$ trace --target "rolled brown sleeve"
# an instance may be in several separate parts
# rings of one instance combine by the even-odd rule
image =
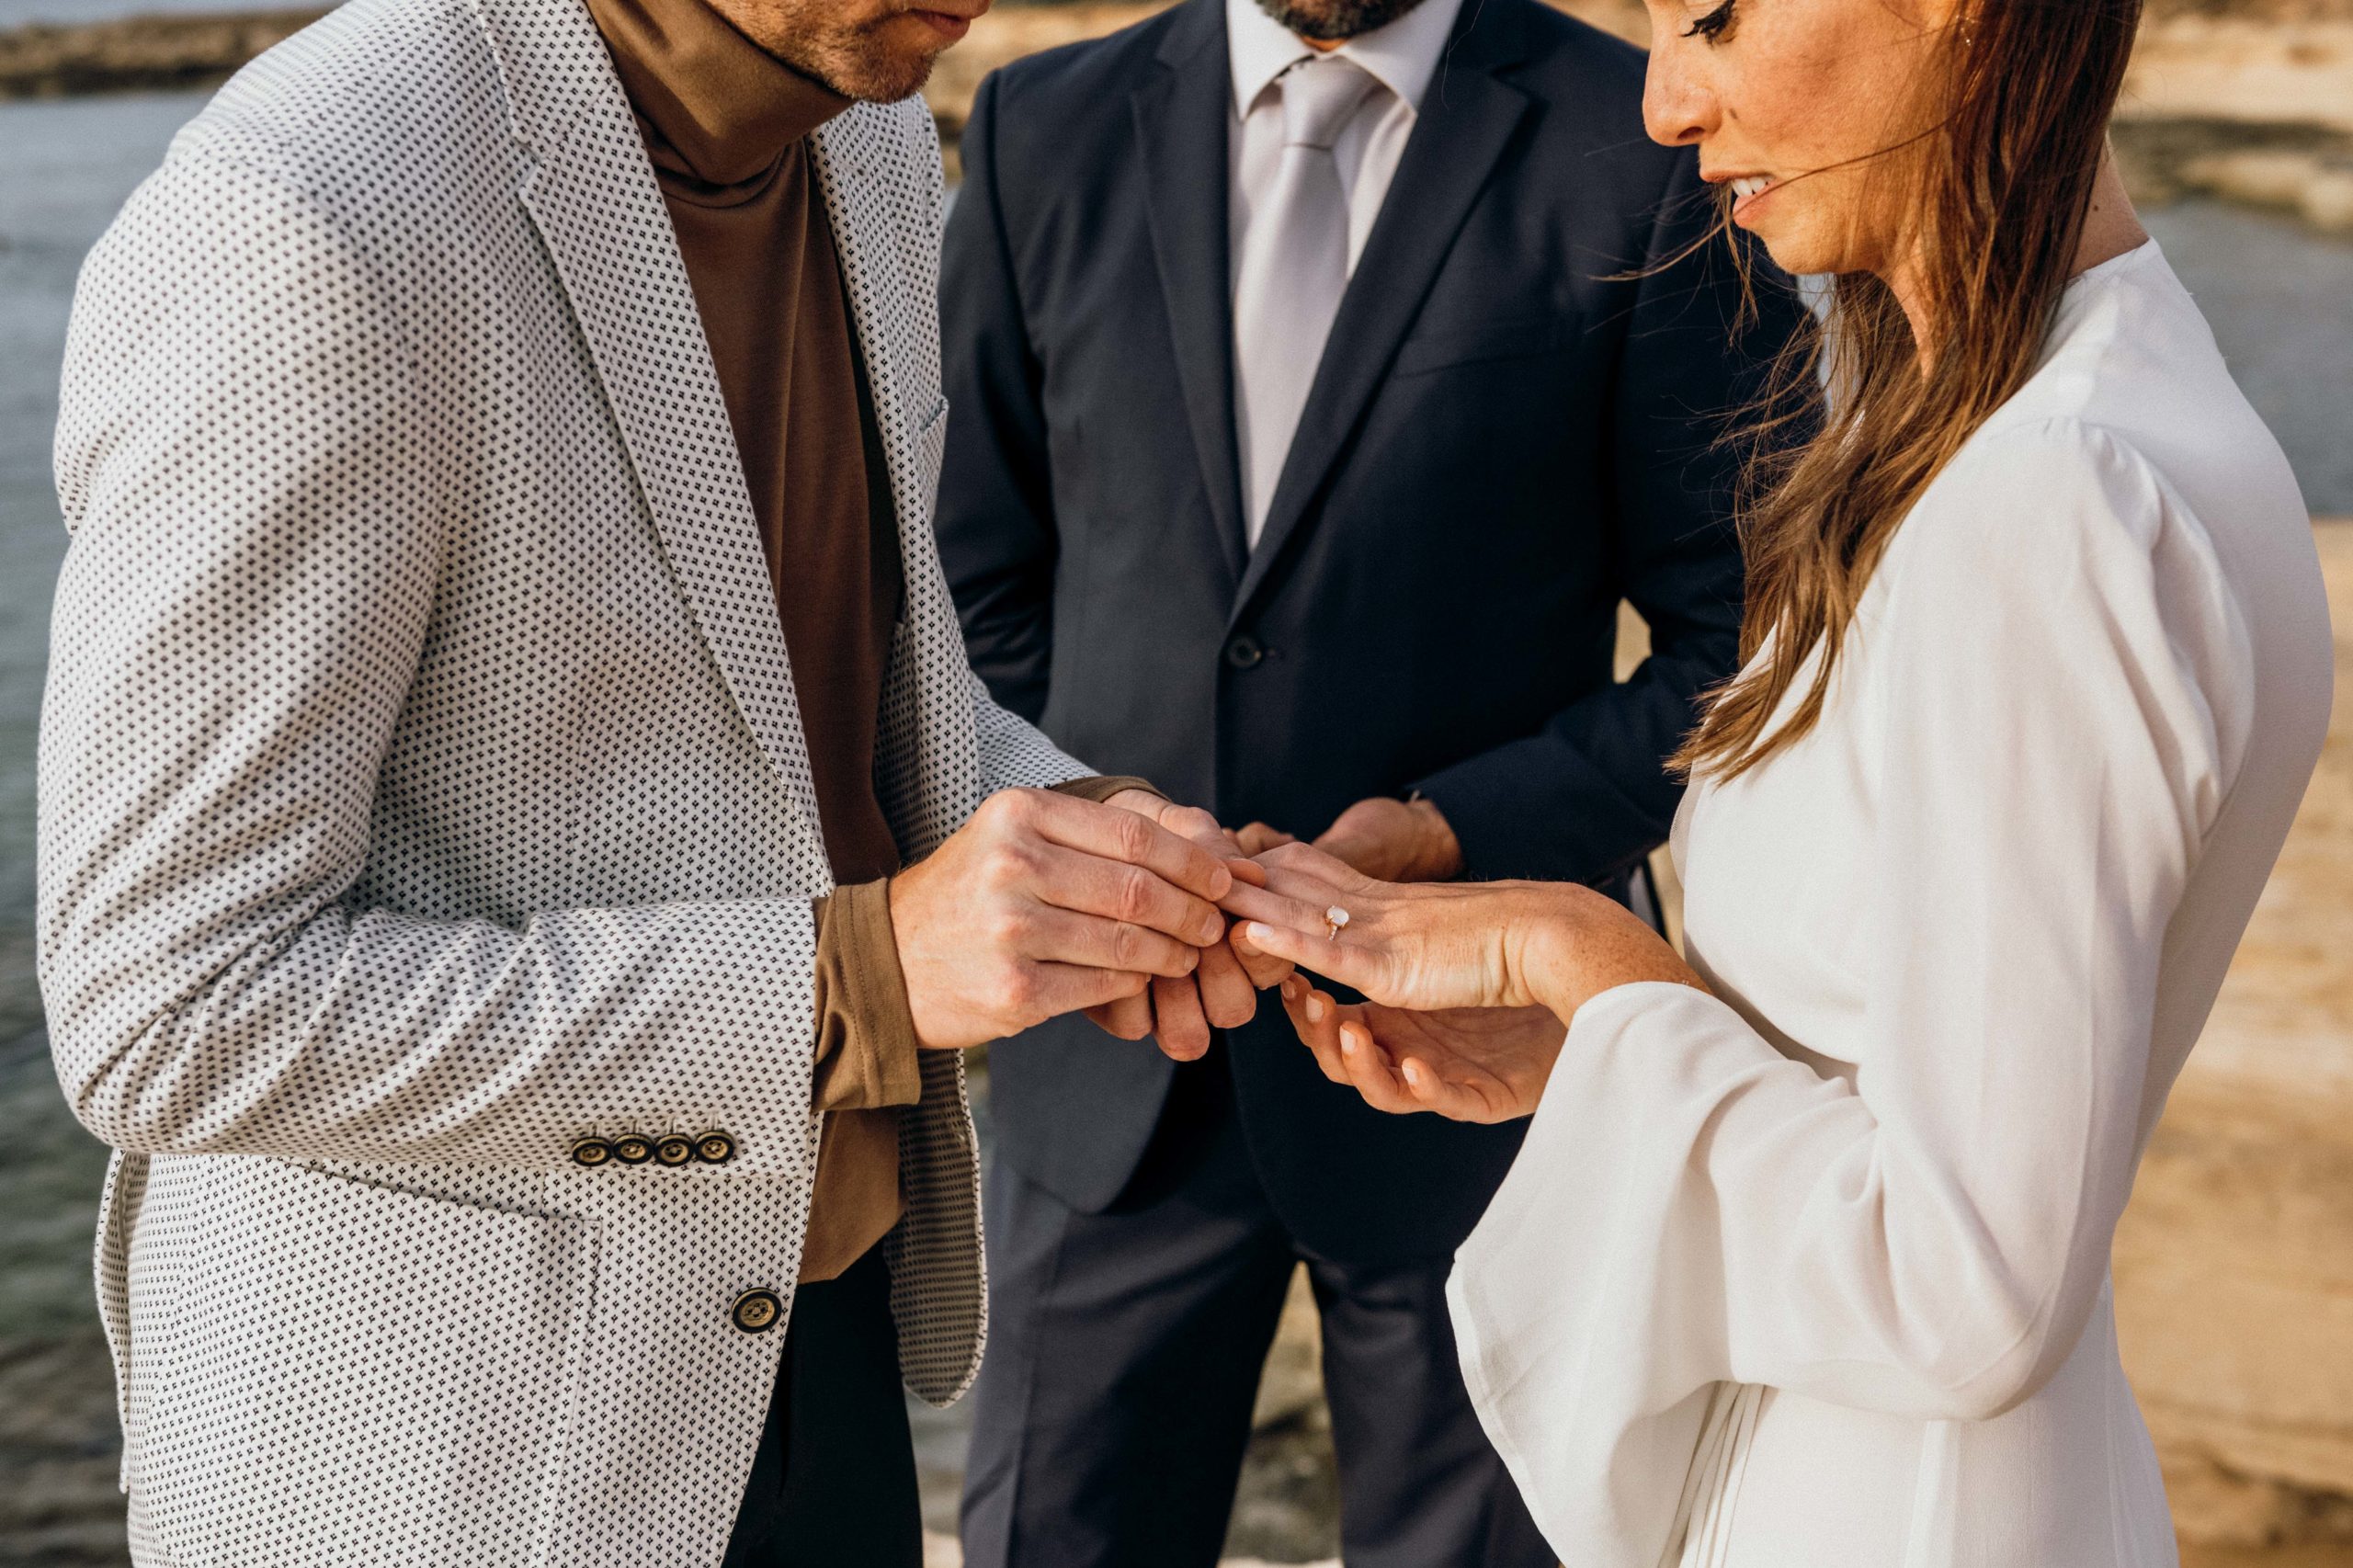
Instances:
[[[912,1105],[920,1098],[918,1044],[891,921],[887,879],[841,888],[816,904],[817,945],[814,990],[818,1022],[813,1108],[826,1112]]]

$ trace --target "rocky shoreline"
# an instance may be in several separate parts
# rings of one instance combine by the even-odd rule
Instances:
[[[34,25],[0,31],[0,98],[51,97],[110,92],[195,88],[217,85],[258,54],[324,15],[323,8],[229,14],[132,17],[89,24]]]

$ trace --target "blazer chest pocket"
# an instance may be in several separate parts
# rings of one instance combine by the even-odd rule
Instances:
[[[1577,319],[1567,312],[1538,315],[1522,315],[1470,325],[1416,332],[1401,345],[1391,374],[1396,379],[1426,374],[1453,367],[1541,356],[1554,352],[1574,340]]]
[[[235,1157],[216,1181],[168,1314],[171,1330],[142,1444],[136,1485],[149,1520],[173,1561],[185,1564],[534,1563],[544,1561],[556,1513],[557,1477],[594,1264],[592,1226],[566,1217],[509,1212],[372,1186],[274,1160]]]

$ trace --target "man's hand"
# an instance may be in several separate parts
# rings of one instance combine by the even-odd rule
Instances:
[[[1255,1017],[1257,990],[1278,984],[1291,970],[1286,961],[1254,953],[1245,958],[1222,939],[1202,950],[1198,969],[1190,975],[1154,978],[1148,990],[1088,1009],[1088,1016],[1107,1031],[1128,1040],[1155,1036],[1164,1052],[1177,1061],[1196,1060],[1208,1051],[1211,1028],[1233,1028]],[[1206,811],[1175,804],[1150,791],[1131,790],[1112,797],[1105,804],[1140,814],[1221,859],[1232,862],[1237,875],[1256,877],[1241,845]]]
[[[1369,877],[1391,882],[1443,881],[1460,875],[1464,866],[1461,846],[1441,811],[1430,801],[1371,798],[1347,808],[1313,845]]]
[[[891,880],[889,904],[917,1040],[927,1049],[957,1049],[1003,1038],[1060,1015],[1142,996],[1154,977],[1190,984],[1204,949],[1222,945],[1227,923],[1216,905],[1232,886],[1233,873],[1218,855],[1160,825],[1151,815],[1039,790],[1015,790],[995,794],[934,853]]]

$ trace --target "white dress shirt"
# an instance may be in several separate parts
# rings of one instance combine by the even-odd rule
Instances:
[[[2070,285],[2041,367],[1929,485],[1888,547],[1858,609],[1829,704],[1814,730],[1745,775],[1694,781],[1674,831],[1691,951],[1715,994],[1655,983],[1608,990],[1577,1011],[1513,1170],[1458,1257],[1449,1293],[1471,1397],[1550,1542],[1581,1568],[2164,1568],[2176,1555],[2157,1462],[2120,1363],[2109,1280],[2109,1242],[2148,1136],[2213,1001],[2318,756],[2331,701],[2331,634],[2306,511],[2280,450],[2235,387],[2197,309],[2152,242]]]
[[[1350,40],[1331,52],[1348,59],[1372,76],[1377,84],[1352,116],[1333,148],[1349,210],[1348,264],[1351,275],[1376,220],[1459,13],[1461,0],[1423,0],[1411,12],[1383,27]],[[1230,128],[1230,256],[1237,267],[1254,210],[1267,199],[1280,162],[1283,123],[1279,92],[1268,91],[1286,69],[1318,52],[1265,13],[1253,0],[1227,0],[1227,22],[1234,108]]]

